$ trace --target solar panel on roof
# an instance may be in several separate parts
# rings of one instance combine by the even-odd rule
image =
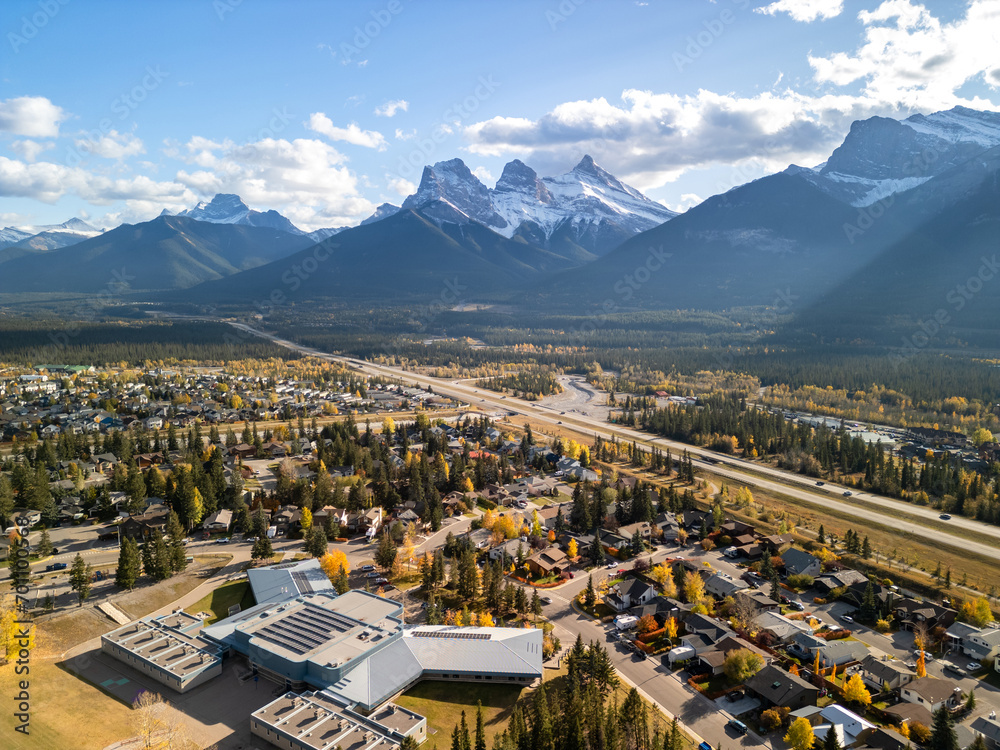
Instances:
[[[446,638],[462,640],[491,640],[491,635],[488,633],[475,633],[456,631],[416,631],[411,634],[415,637],[434,638]]]

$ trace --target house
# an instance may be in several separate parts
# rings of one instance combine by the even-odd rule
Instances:
[[[41,514],[38,510],[22,508],[15,508],[10,515],[15,525],[22,527],[31,527],[41,522]]]
[[[810,554],[796,548],[789,548],[781,555],[785,568],[786,575],[808,575],[814,577],[818,576],[822,571],[822,565],[820,559]]]
[[[749,603],[757,614],[764,612],[779,612],[779,604],[773,600],[761,590],[753,589],[747,589],[737,593],[733,598],[738,602],[745,601]]]
[[[659,514],[654,521],[657,536],[664,542],[674,542],[678,539],[679,525],[676,518],[673,513],[665,512]]]
[[[684,644],[694,649],[695,653],[700,654],[714,647],[719,642],[728,637],[735,637],[736,633],[726,626],[704,615],[698,614],[691,614],[685,620],[685,628],[688,632],[681,639]]]
[[[754,621],[760,632],[768,633],[775,642],[783,644],[789,643],[799,634],[812,634],[812,628],[800,621],[795,621],[775,612],[763,612],[758,614]]]
[[[871,654],[866,646],[862,641],[842,639],[838,640],[825,641],[818,649],[820,656],[821,663],[827,666],[853,664],[861,661]]]
[[[782,552],[790,547],[794,541],[794,536],[791,534],[777,534],[763,537],[759,540],[759,544],[763,547],[765,552],[774,555],[778,555]]]
[[[516,561],[519,549],[524,553],[526,546],[520,539],[512,539],[490,549],[488,553],[488,558],[494,562],[498,561],[507,566],[512,561]]]
[[[996,719],[995,712],[989,716],[981,716],[977,718],[971,723],[970,728],[976,733],[983,737],[988,750],[1000,750],[1000,722]]]
[[[202,526],[207,530],[212,531],[228,531],[230,525],[232,521],[232,511],[228,509],[220,509],[205,519]]]
[[[873,655],[869,655],[861,661],[861,678],[871,690],[880,692],[885,689],[897,690],[917,677],[915,673],[901,661],[894,659],[883,660]]]
[[[721,599],[732,596],[749,588],[746,583],[723,573],[717,573],[705,579],[705,591]]]
[[[744,649],[757,654],[762,657],[765,665],[771,662],[771,655],[739,637],[727,636],[716,643],[714,647],[698,654],[698,662],[713,674],[721,674],[724,670],[725,659],[734,651]]]
[[[953,681],[927,676],[912,681],[904,685],[900,691],[900,698],[904,701],[917,704],[927,708],[932,714],[942,706],[947,706],[951,709],[959,707],[962,703],[962,689]]]
[[[848,588],[853,585],[858,583],[863,584],[867,584],[867,577],[859,571],[845,568],[844,570],[837,571],[826,574],[815,579],[814,586],[819,590],[825,594],[837,588]]]
[[[565,552],[557,547],[550,547],[532,555],[527,559],[526,564],[534,576],[539,577],[546,577],[552,575],[560,575],[569,565],[568,559]]]
[[[963,644],[963,652],[974,659],[980,661],[994,661],[1000,657],[1000,629],[994,628],[987,628],[969,635]]]
[[[819,715],[822,723],[814,728],[818,745],[826,736],[826,732],[832,729],[836,731],[842,747],[853,747],[869,736],[876,727],[876,725],[840,705],[833,704],[823,708]]]
[[[895,603],[896,618],[902,629],[911,630],[921,625],[930,631],[939,626],[949,628],[956,620],[958,614],[955,610],[926,601],[919,601],[908,597],[900,600]]]
[[[162,532],[166,526],[169,515],[169,511],[161,506],[157,509],[151,508],[144,513],[127,517],[121,524],[120,531],[123,536],[141,542],[146,541],[153,533],[155,528]]]
[[[659,595],[643,605],[633,610],[633,614],[639,617],[650,615],[654,617],[660,627],[664,626],[667,620],[673,618],[679,623],[684,622],[694,605],[684,603]]]
[[[617,611],[622,612],[632,607],[641,606],[652,600],[657,594],[655,587],[649,583],[636,578],[632,578],[621,582],[613,587],[605,597],[605,603]]]
[[[875,748],[875,750],[904,750],[908,747],[912,747],[912,743],[896,731],[886,727],[877,727],[868,737],[866,741],[868,747]]]
[[[819,693],[818,688],[800,677],[789,673],[773,665],[767,665],[745,683],[747,690],[760,699],[765,707],[784,707],[794,710],[815,704]]]
[[[744,523],[740,521],[729,519],[719,528],[722,534],[735,538],[747,535],[752,537],[756,535],[755,527],[749,524]]]

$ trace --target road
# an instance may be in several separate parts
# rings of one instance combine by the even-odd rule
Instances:
[[[678,453],[686,450],[700,466],[723,478],[738,481],[785,495],[804,503],[831,509],[864,522],[874,522],[912,534],[935,545],[970,551],[1000,561],[1000,527],[983,524],[973,519],[954,518],[947,523],[951,526],[997,541],[988,543],[975,541],[882,512],[882,508],[904,513],[916,519],[940,523],[936,510],[851,489],[854,500],[865,504],[861,506],[838,499],[848,488],[828,482],[818,489],[815,480],[788,473],[765,465],[731,457],[720,458],[718,453],[663,438],[655,438],[646,433],[578,413],[561,414],[562,409],[498,394],[460,381],[445,381],[397,368],[329,354],[266,333],[241,323],[230,322],[233,326],[250,334],[261,336],[289,349],[306,355],[345,363],[367,374],[394,378],[424,387],[430,386],[436,392],[485,409],[497,409],[530,417],[536,421],[563,426],[607,439],[613,436],[647,446],[655,446]],[[755,473],[749,476],[741,467]]]

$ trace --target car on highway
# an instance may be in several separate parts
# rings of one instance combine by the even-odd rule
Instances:
[[[938,517],[942,520],[951,520],[951,516],[948,514],[942,514]]]
[[[843,494],[843,496],[847,497],[852,496],[853,493],[850,491],[844,491]]]
[[[824,482],[822,481],[818,481],[814,484],[816,484],[816,486],[824,486]]]
[[[63,570],[67,568],[67,563],[53,563],[46,566],[45,571],[54,571]]]

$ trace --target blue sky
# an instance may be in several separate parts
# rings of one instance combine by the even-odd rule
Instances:
[[[610,171],[670,207],[680,208],[789,164],[816,165],[840,143],[853,120],[878,115],[900,117],[963,105],[997,110],[1000,99],[1000,0],[916,3],[909,0],[670,0],[639,2],[584,0],[481,2],[394,0],[366,3],[247,0],[180,0],[147,3],[69,0],[4,1],[0,15],[0,225],[45,224],[80,216],[104,227],[150,219],[163,209],[180,210],[220,192],[238,192],[252,208],[279,210],[305,229],[358,223],[384,200],[398,204],[416,186],[422,165],[459,156],[491,187],[507,161],[519,157],[543,175],[566,172],[587,152]]]

